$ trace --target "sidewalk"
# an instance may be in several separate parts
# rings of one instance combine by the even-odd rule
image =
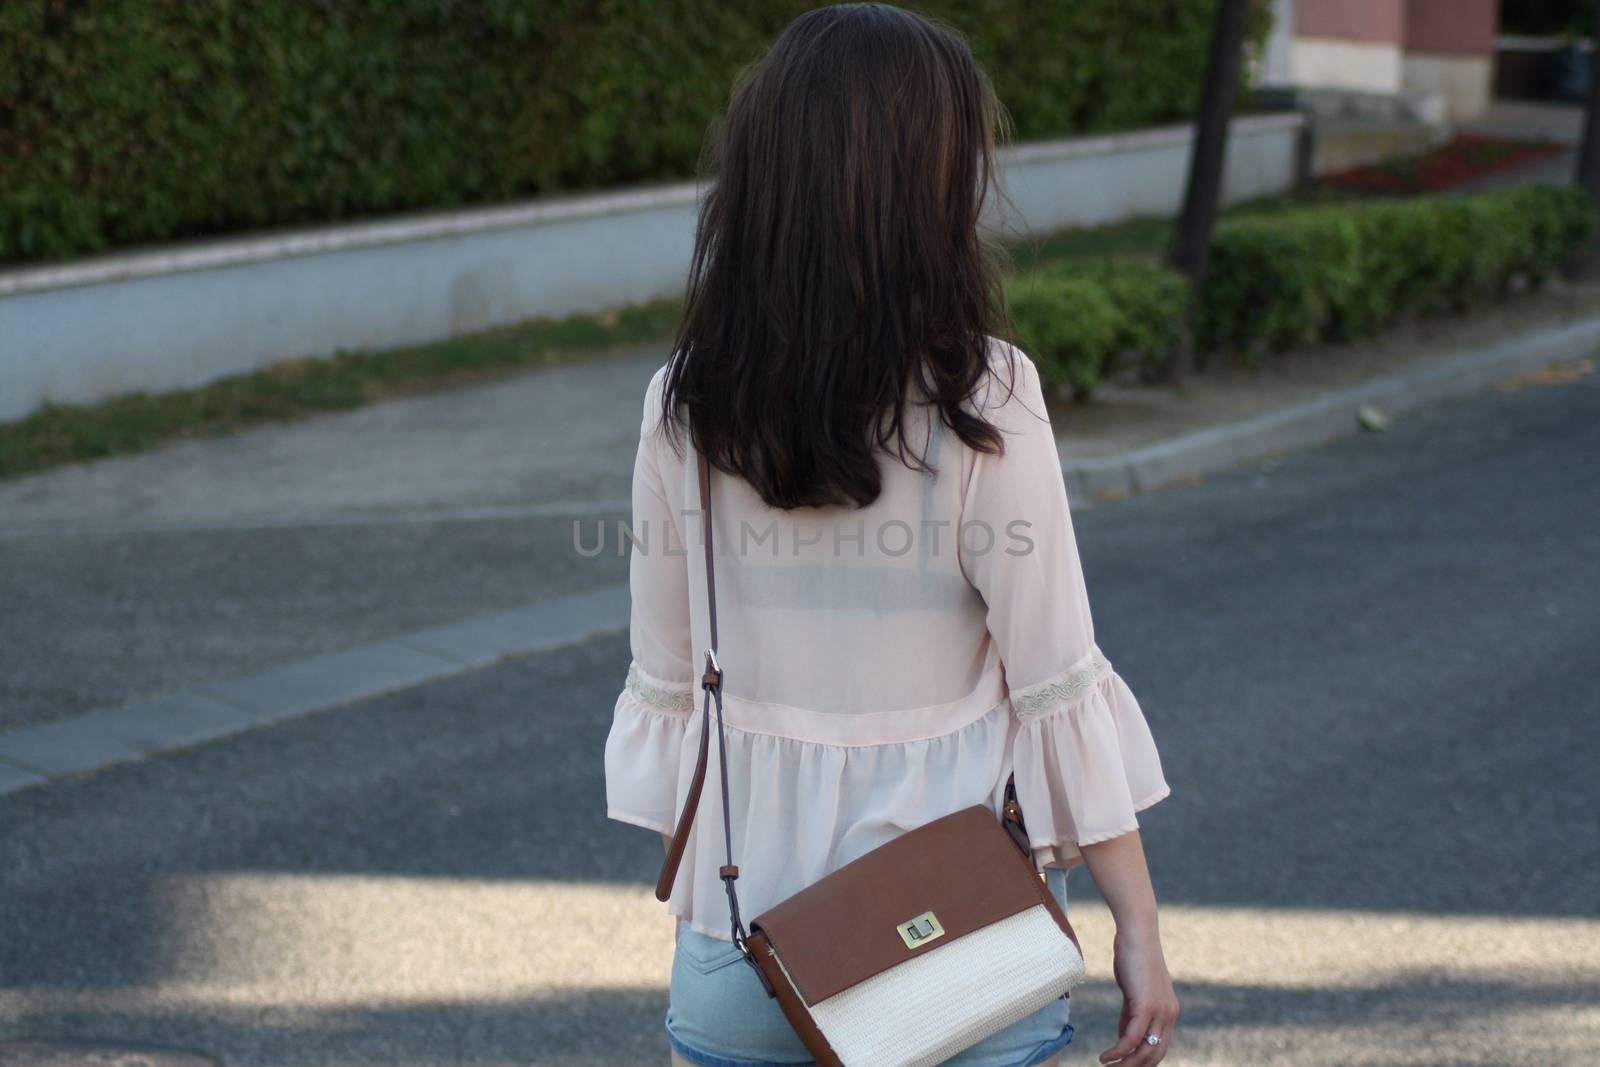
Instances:
[[[610,547],[593,559],[574,550],[575,523],[587,541],[600,520],[625,517],[644,386],[665,353],[643,349],[510,379],[31,475],[0,484],[0,596],[11,608],[0,617],[0,792],[444,676],[627,627],[626,558]],[[1600,284],[1553,287],[1468,319],[1405,328],[1370,343],[1277,356],[1258,372],[1218,368],[1180,388],[1106,387],[1088,405],[1060,405],[1053,414],[1072,503],[1080,509],[1354,431],[1362,402],[1390,415],[1555,362],[1591,358],[1600,347]]]

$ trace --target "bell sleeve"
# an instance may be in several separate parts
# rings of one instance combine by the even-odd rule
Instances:
[[[1059,456],[1036,367],[1024,352],[1006,345],[1015,360],[1011,388],[1002,369],[997,401],[984,415],[1003,432],[1004,455],[975,452],[962,507],[962,536],[957,539],[963,571],[985,600],[987,625],[1003,663],[1015,727],[1010,755],[1018,798],[1037,866],[1070,867],[1083,861],[1078,847],[1112,838],[1138,828],[1136,813],[1170,794],[1153,737],[1134,694],[1097,644]]]
[[[665,490],[659,459],[661,447],[660,404],[664,367],[652,379],[647,390],[633,474],[630,564],[630,663],[614,705],[613,720],[604,748],[605,787],[608,818],[669,834],[674,830],[682,743],[695,701],[686,544]]]

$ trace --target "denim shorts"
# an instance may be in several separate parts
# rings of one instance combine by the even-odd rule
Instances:
[[[775,1001],[769,997],[737,946],[730,941],[706,936],[680,923],[681,929],[672,965],[669,1002],[665,1023],[669,1044],[684,1060],[702,1067],[771,1067],[816,1064]],[[1042,1009],[973,1045],[944,1062],[952,1067],[1026,1067],[1049,1058],[1071,1042],[1070,999],[1058,998]],[[1047,886],[1066,911],[1066,871],[1057,868],[1045,868]]]

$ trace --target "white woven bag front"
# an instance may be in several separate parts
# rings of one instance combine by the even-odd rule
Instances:
[[[929,953],[913,957],[810,1006],[812,1018],[846,1067],[935,1067],[979,1041],[1041,1009],[1073,987],[1086,973],[1080,952],[1042,903],[959,937]]]

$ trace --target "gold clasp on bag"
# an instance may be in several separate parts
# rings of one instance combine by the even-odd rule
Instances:
[[[918,948],[943,935],[945,931],[932,911],[927,911],[898,925],[897,930],[908,948]]]

